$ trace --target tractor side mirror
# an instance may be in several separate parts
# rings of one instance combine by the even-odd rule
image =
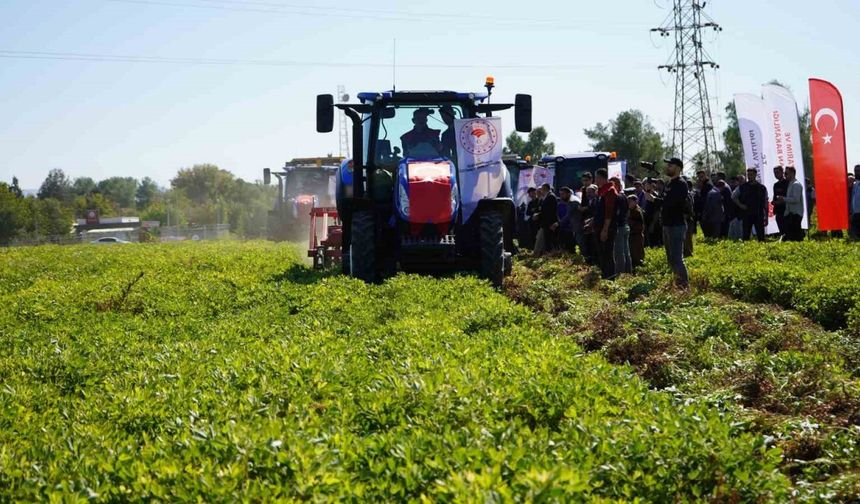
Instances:
[[[515,126],[517,131],[526,133],[532,131],[532,96],[525,94],[517,94],[515,97]]]
[[[333,131],[334,115],[334,99],[332,94],[323,94],[321,95],[317,95],[316,110],[316,128],[318,133],[327,133]]]
[[[263,175],[264,184],[268,186],[271,182],[271,170],[268,168],[264,168]]]

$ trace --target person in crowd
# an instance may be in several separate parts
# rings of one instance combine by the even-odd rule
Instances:
[[[802,228],[802,221],[804,210],[804,193],[802,184],[796,179],[796,169],[792,166],[785,167],[785,179],[788,183],[786,190],[786,194],[782,199],[784,206],[784,219],[785,233],[782,238],[787,241],[803,241],[804,237],[804,232]]]
[[[854,176],[849,178],[850,183],[849,188],[851,195],[849,202],[849,210],[850,214],[849,225],[849,236],[853,239],[860,239],[860,164],[854,166]],[[853,182],[850,181],[853,177]]]
[[[526,232],[527,236],[525,248],[530,249],[534,248],[539,225],[534,217],[538,212],[540,201],[537,194],[537,189],[533,187],[529,187],[527,191],[527,200],[525,212],[525,216],[527,224]]]
[[[696,190],[694,193],[694,207],[695,219],[702,227],[703,234],[705,234],[705,225],[703,218],[704,209],[707,197],[713,187],[713,185],[708,174],[705,170],[701,169],[697,171]],[[695,230],[694,228],[693,234],[695,234]]]
[[[570,188],[565,186],[559,190],[558,214],[558,221],[555,225],[556,236],[559,248],[570,253],[575,253],[574,225],[578,226],[579,219],[580,215],[579,208],[580,203],[578,195],[574,195]]]
[[[599,187],[598,194],[598,203],[595,209],[595,215],[593,219],[594,231],[598,243],[597,256],[603,278],[610,279],[615,278],[614,243],[617,234],[616,207],[618,196],[618,192],[614,184],[609,181],[607,170],[601,168],[595,172],[595,181]]]
[[[688,273],[684,260],[684,242],[687,235],[687,214],[692,212],[688,210],[689,203],[689,188],[687,184],[681,177],[683,169],[683,162],[676,157],[666,161],[666,174],[671,178],[666,191],[660,198],[662,202],[661,213],[663,228],[663,240],[668,262],[674,274],[676,286],[686,289],[689,285]]]
[[[810,178],[805,178],[806,196],[806,203],[807,219],[811,221],[813,212],[816,204],[816,194],[814,186]]]
[[[629,244],[629,238],[630,230],[627,221],[629,206],[619,178],[613,176],[610,180],[618,191],[618,195],[615,208],[615,219],[616,235],[613,252],[616,271],[615,272],[617,276],[623,273],[632,273],[632,262]]]
[[[743,223],[743,230],[742,239],[747,242],[750,238],[752,229],[755,228],[756,236],[758,241],[765,241],[765,229],[768,217],[768,196],[766,187],[758,182],[757,168],[749,168],[747,171],[747,181],[743,184],[739,186],[738,195],[735,201],[738,207],[744,212]]]
[[[558,202],[557,197],[553,194],[550,184],[544,183],[538,190],[538,195],[540,202],[538,210],[534,217],[538,224],[538,230],[534,252],[535,256],[540,256],[547,252],[556,249],[554,226],[557,222],[558,206]]]
[[[784,200],[789,182],[785,176],[783,166],[776,166],[773,170],[776,181],[773,185],[773,198],[772,202],[774,215],[780,236],[784,236],[785,232],[784,213],[785,215],[785,204]]]
[[[726,186],[725,181],[717,179],[717,186],[713,186],[705,196],[705,200],[702,212],[702,219],[701,224],[705,238],[720,238],[721,232],[725,218],[725,211],[723,201],[723,195],[720,188]]]
[[[593,223],[597,205],[599,203],[598,192],[598,188],[595,184],[591,184],[584,188],[586,194],[585,199],[580,207],[582,227],[581,225],[582,233],[581,250],[587,264],[592,265],[598,265],[596,254],[597,248],[597,242],[595,236]]]
[[[732,202],[734,214],[734,219],[729,223],[728,238],[732,240],[741,240],[743,235],[743,220],[745,216],[745,211],[738,206],[737,202],[740,192],[740,186],[746,182],[746,178],[742,174],[732,179],[734,182],[734,187],[732,190]]]
[[[581,198],[584,203],[587,198],[587,191],[588,187],[594,184],[592,174],[588,172],[584,172],[581,176],[580,180],[582,185],[581,188]]]
[[[723,203],[724,217],[720,229],[720,237],[724,238],[728,237],[728,232],[730,224],[735,219],[735,205],[732,199],[732,190],[727,182],[725,172],[718,172],[716,186],[719,190],[722,197]]]
[[[643,264],[645,253],[645,239],[644,232],[645,228],[644,213],[638,202],[638,197],[634,194],[627,196],[628,204],[628,225],[630,229],[629,238],[629,246],[632,270],[633,273],[637,268]]]
[[[646,195],[643,181],[636,179],[633,184],[634,190],[634,194],[637,198],[637,204],[640,208],[644,209],[646,201]]]
[[[658,198],[659,194],[656,190],[656,184],[654,179],[648,178],[643,185],[645,192],[645,206],[641,206],[644,212],[645,224],[645,239],[646,247],[653,248],[658,248],[663,246],[662,239],[662,224],[660,220],[661,204],[661,200]]]
[[[634,187],[637,179],[636,178],[632,173],[627,173],[624,177],[624,187],[630,188]]]
[[[688,190],[688,204],[685,208],[687,225],[686,234],[684,242],[683,257],[692,257],[693,253],[693,237],[695,236],[697,227],[696,217],[694,209],[694,183],[687,177],[681,176],[682,180],[687,184]]]
[[[660,195],[664,194],[666,190],[666,186],[664,181],[660,178],[656,178],[658,179],[655,179],[655,189],[656,193]]]

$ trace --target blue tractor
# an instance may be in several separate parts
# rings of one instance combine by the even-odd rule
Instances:
[[[525,132],[531,131],[531,95],[516,95],[515,104],[489,103],[492,81],[488,78],[486,94],[445,91],[396,91],[360,93],[356,104],[334,103],[333,95],[318,95],[317,100],[317,132],[332,132],[335,108],[342,110],[352,122],[353,158],[343,162],[337,176],[336,205],[343,224],[343,272],[368,282],[377,282],[400,271],[436,274],[455,271],[475,271],[498,287],[511,266],[511,257],[514,251],[515,213],[508,172],[501,160],[484,163],[458,163],[458,148],[466,144],[481,149],[497,148],[496,143],[504,140],[492,116],[494,112],[515,108],[516,130]]]

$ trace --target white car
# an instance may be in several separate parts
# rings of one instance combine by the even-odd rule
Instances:
[[[89,243],[96,244],[104,244],[115,243],[126,244],[131,242],[114,237],[103,237],[92,241]]]

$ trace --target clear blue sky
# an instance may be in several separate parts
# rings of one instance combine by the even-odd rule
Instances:
[[[37,188],[50,168],[60,167],[71,177],[150,176],[165,186],[179,168],[205,162],[214,163],[247,180],[260,179],[262,167],[277,167],[290,158],[338,153],[338,134],[317,135],[314,128],[314,95],[345,85],[349,93],[391,88],[392,39],[397,39],[397,88],[480,90],[485,75],[495,75],[497,99],[511,99],[517,91],[534,94],[534,124],[545,125],[559,152],[588,149],[582,130],[632,107],[642,109],[660,131],[666,133],[672,118],[673,90],[668,77],[655,69],[668,58],[669,48],[647,32],[664,21],[669,0],[491,1],[469,4],[451,0],[417,2],[369,0],[359,3],[300,0],[9,0],[0,2],[0,181],[18,176],[24,188]],[[858,72],[860,5],[856,0],[709,0],[707,10],[725,29],[711,44],[712,55],[722,66],[715,81],[715,123],[720,131],[725,123],[722,110],[734,92],[759,92],[761,84],[775,77],[791,86],[802,108],[808,102],[807,77],[827,78],[841,88],[845,99],[850,164],[860,163],[860,76]],[[197,63],[157,63],[6,58],[2,50],[194,59]],[[309,66],[199,63],[203,59],[310,62]],[[349,62],[379,64],[384,66],[338,66]],[[450,63],[454,68],[422,67]]]

